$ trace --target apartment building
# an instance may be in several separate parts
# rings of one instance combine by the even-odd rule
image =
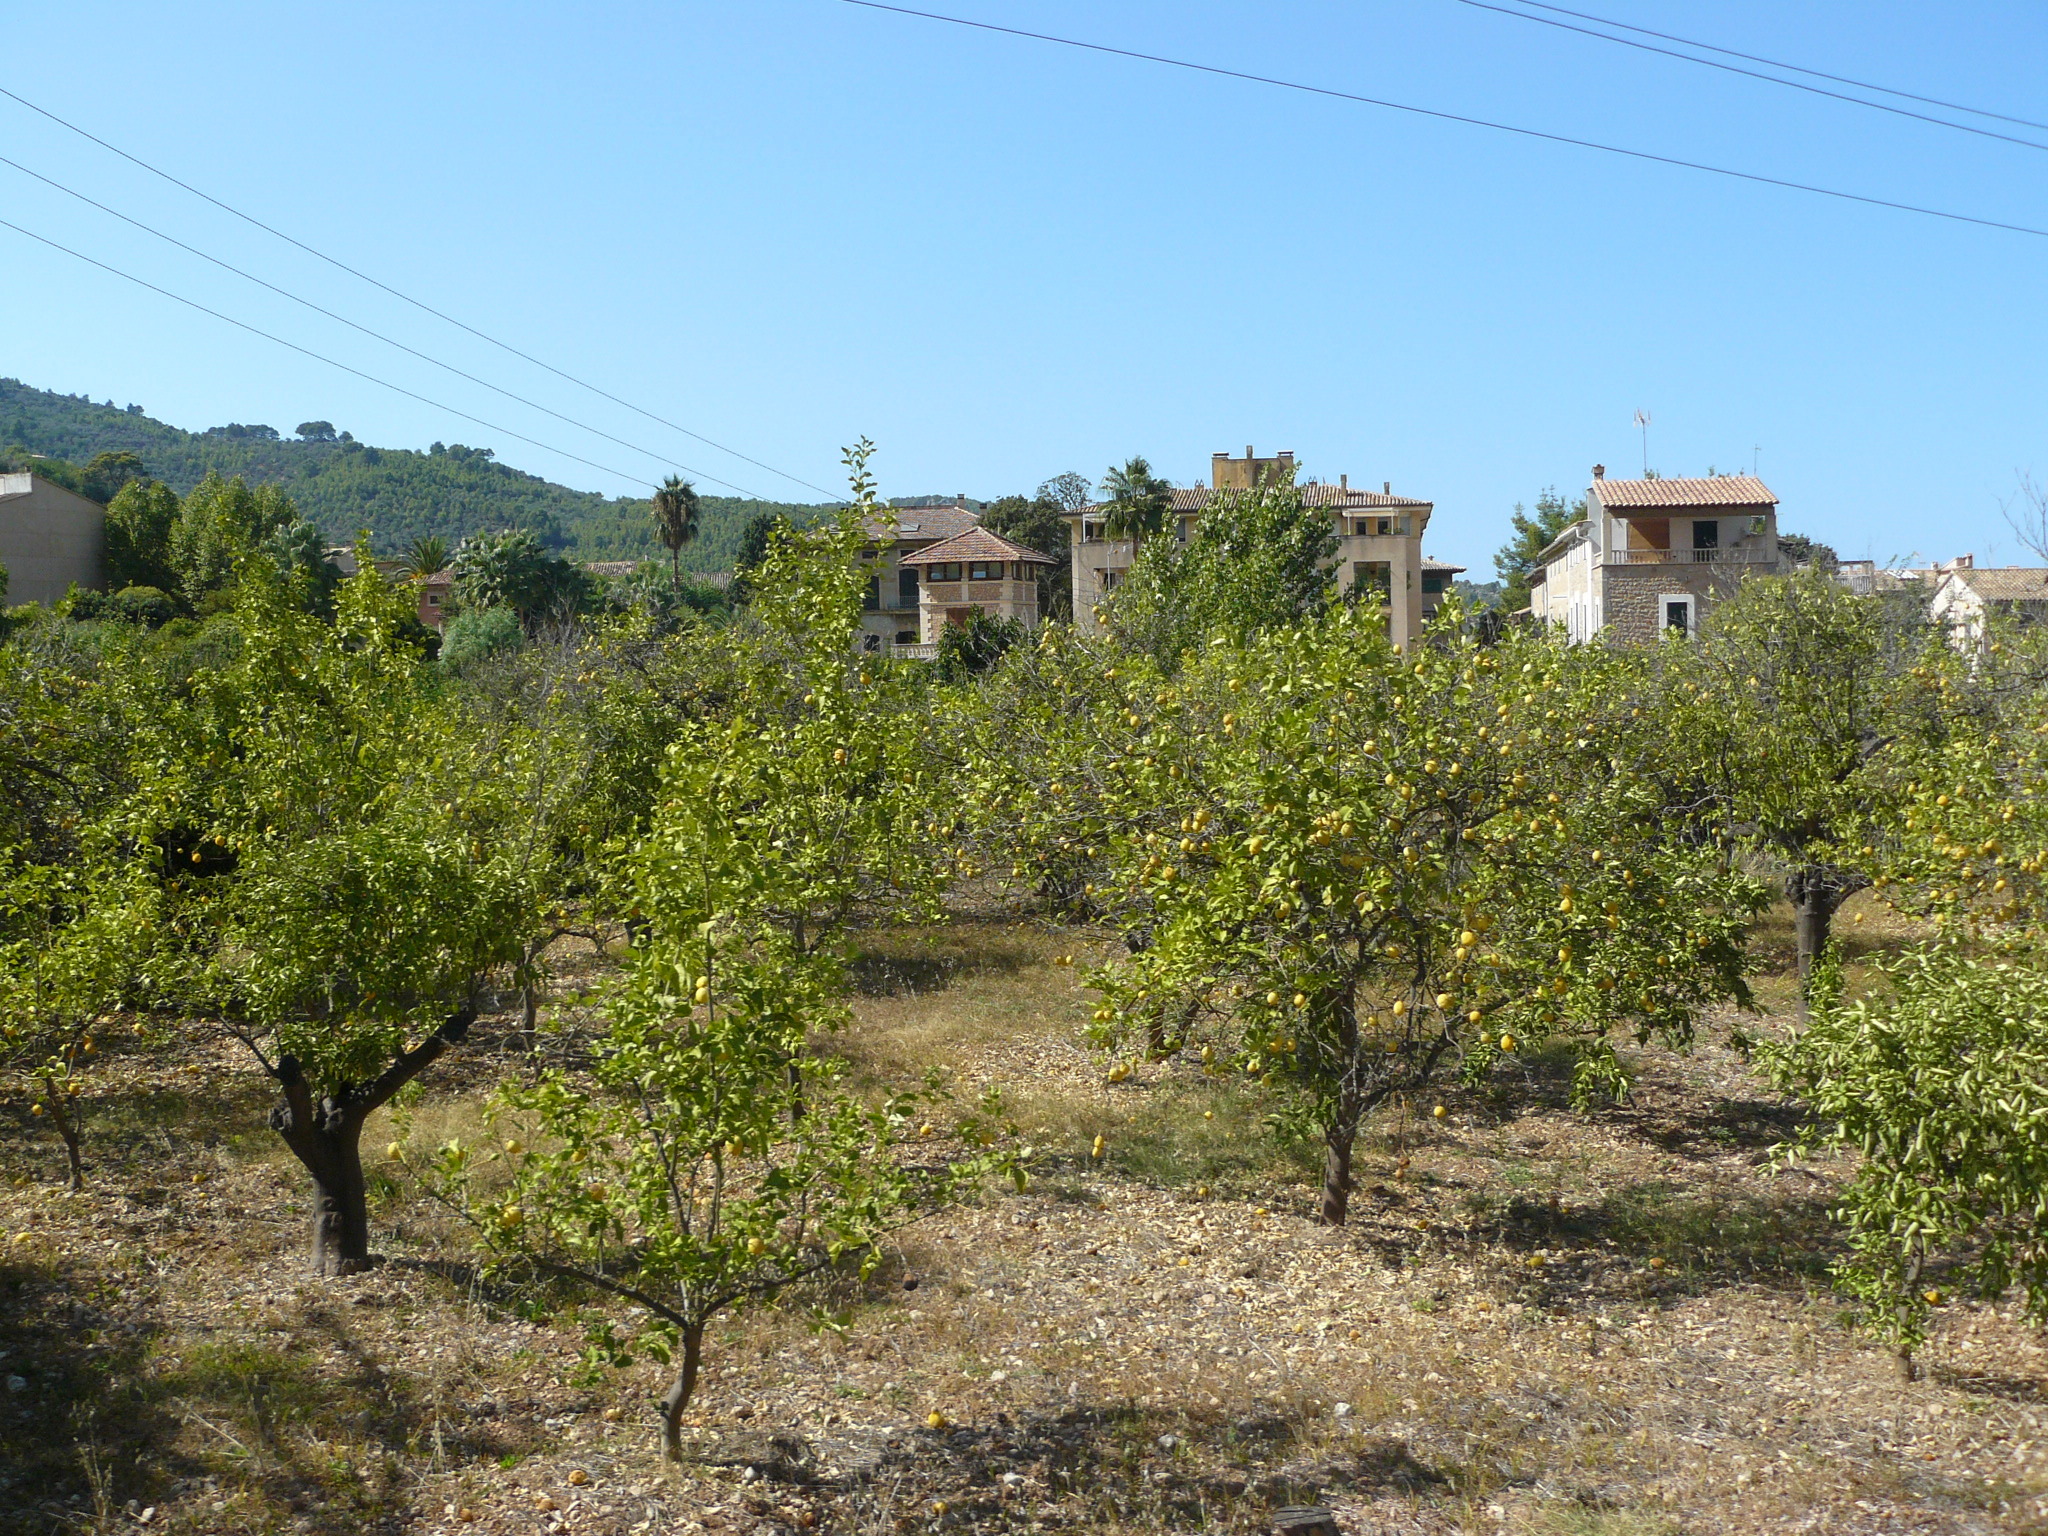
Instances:
[[[1326,511],[1338,540],[1334,574],[1349,594],[1378,604],[1387,614],[1390,634],[1400,643],[1415,644],[1427,618],[1435,613],[1461,567],[1424,559],[1421,546],[1434,503],[1394,494],[1386,482],[1380,492],[1350,488],[1346,474],[1334,484],[1312,481],[1297,486],[1305,505]],[[1073,607],[1076,625],[1086,634],[1098,630],[1093,611],[1116,589],[1136,557],[1139,541],[1107,536],[1108,506],[1091,503],[1066,517],[1072,553]],[[1212,455],[1209,487],[1174,488],[1165,536],[1186,542],[1203,511],[1220,494],[1272,485],[1293,474],[1296,456],[1289,450],[1262,459],[1249,444],[1242,460],[1224,452]]]

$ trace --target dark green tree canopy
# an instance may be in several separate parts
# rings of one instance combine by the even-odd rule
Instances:
[[[1514,613],[1530,605],[1529,585],[1539,553],[1566,528],[1586,517],[1587,508],[1584,500],[1569,503],[1551,486],[1538,495],[1532,517],[1519,502],[1514,508],[1511,521],[1513,536],[1495,555],[1494,565],[1503,587],[1498,606],[1505,613]]]

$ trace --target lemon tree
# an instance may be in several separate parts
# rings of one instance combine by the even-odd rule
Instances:
[[[1809,1019],[1795,1034],[1762,1047],[1759,1058],[1776,1083],[1808,1104],[1812,1117],[1795,1150],[1851,1150],[1861,1158],[1835,1209],[1847,1230],[1852,1256],[1835,1271],[1840,1285],[1862,1303],[1865,1324],[1894,1349],[1908,1377],[1931,1316],[1949,1287],[1994,1301],[2017,1286],[2030,1319],[2048,1323],[2048,1049],[2048,979],[2036,965],[1980,959],[1945,944],[1915,951],[1885,968],[1868,996],[1847,1002],[1824,968]]]
[[[1577,1049],[1581,1093],[1620,1082],[1613,1033],[1684,1041],[1702,1004],[1745,996],[1741,939],[1763,895],[1676,816],[1661,775],[1664,724],[1643,708],[1645,662],[1630,654],[1520,639],[1486,650],[1446,629],[1412,656],[1389,644],[1377,614],[1345,608],[1317,623],[1209,647],[1174,678],[1141,671],[1093,729],[1102,758],[1106,870],[1096,892],[1110,918],[1138,938],[1134,955],[1097,973],[1099,1039],[1114,1052],[1199,1053],[1211,1070],[1246,1073],[1300,1089],[1325,1142],[1322,1219],[1346,1220],[1354,1141],[1363,1117],[1392,1094],[1417,1091],[1449,1071],[1479,1076],[1501,1055],[1556,1040]]]
[[[160,914],[147,945],[130,958],[134,987],[163,1006],[239,1039],[281,1091],[269,1121],[314,1183],[313,1265],[320,1274],[350,1273],[371,1263],[360,1137],[364,1120],[468,1033],[486,973],[516,957],[526,910],[518,854],[493,818],[494,789],[451,725],[436,672],[406,636],[409,602],[377,573],[363,548],[359,574],[341,586],[332,624],[309,613],[292,583],[252,561],[220,626],[214,665],[196,669],[138,722],[131,758],[136,785],[123,812],[125,841],[157,884]]]
[[[965,1191],[1008,1156],[985,1120],[970,1122],[983,1153],[940,1166],[908,1154],[938,1088],[878,1098],[855,1093],[829,1044],[846,1020],[845,927],[863,914],[907,911],[929,895],[930,867],[913,841],[926,774],[913,682],[856,652],[865,520],[877,514],[862,448],[853,454],[854,504],[834,526],[775,537],[755,574],[749,629],[735,641],[716,707],[683,727],[667,753],[651,827],[630,858],[637,929],[628,980],[611,1000],[594,1067],[597,1094],[559,1073],[498,1100],[513,1180],[499,1190],[473,1148],[447,1144],[433,1156],[430,1178],[501,1259],[576,1278],[645,1308],[632,1337],[603,1329],[596,1352],[618,1364],[648,1353],[675,1366],[662,1408],[666,1453],[680,1455],[681,1418],[697,1390],[707,1323],[723,1311],[767,1301],[804,1276],[838,1264],[873,1265],[886,1232]]]
[[[1659,651],[1661,690],[1656,706],[1674,749],[1668,768],[1678,798],[1693,798],[1724,840],[1779,867],[1793,912],[1800,976],[1809,978],[1843,902],[1878,878],[1898,807],[1892,760],[1971,730],[1969,669],[1916,610],[1888,598],[1856,595],[1822,573],[1809,572],[1787,578],[1746,581],[1737,594],[1711,608],[1698,643],[1669,642]]]

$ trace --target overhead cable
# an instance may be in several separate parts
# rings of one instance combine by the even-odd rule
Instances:
[[[340,314],[195,247],[1,154],[0,163],[217,267],[332,320],[485,389],[661,463],[748,496],[743,488],[666,455],[633,443],[485,380]]]
[[[1950,110],[2047,131],[2048,123],[1922,95],[1742,52],[1572,10],[1538,0],[1519,0],[1523,5],[1647,36],[1825,80]]]
[[[0,226],[43,245],[222,322],[411,399],[503,435],[635,484],[640,477],[554,446],[489,421],[342,362],[209,307],[5,219],[0,219]]]
[[[2048,239],[2047,229],[1919,205],[1685,159],[1422,106],[1167,56],[885,3],[880,0],[842,0],[849,5],[1227,78],[1560,144],[1875,207]]]
[[[532,365],[645,418],[787,480],[835,499],[838,494],[724,445],[559,368],[390,285],[237,208],[0,85],[0,94],[54,123],[242,221],[367,284]]]
[[[1596,27],[1579,25],[1484,0],[1458,0],[1467,6],[1589,37],[1909,119],[2041,151],[2048,151],[2048,144],[1856,96],[1724,62],[1600,31]]]

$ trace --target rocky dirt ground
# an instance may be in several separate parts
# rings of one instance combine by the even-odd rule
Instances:
[[[88,1190],[63,1189],[61,1150],[21,1101],[0,1109],[0,1531],[541,1533],[1263,1530],[1283,1503],[1327,1503],[1346,1532],[2048,1532],[2048,1358],[2038,1337],[1997,1307],[1947,1306],[1916,1383],[1852,1331],[1827,1284],[1829,1167],[1774,1170],[1768,1152],[1791,1123],[1714,1028],[1691,1056],[1641,1052],[1631,1102],[1581,1117],[1565,1104],[1562,1062],[1527,1060],[1513,1077],[1388,1111],[1369,1131],[1356,1224],[1337,1233],[1312,1225],[1308,1162],[1273,1139],[1256,1093],[1154,1066],[1112,1086],[1078,1040],[1087,997],[1059,955],[1089,952],[1088,936],[1018,924],[972,923],[871,937],[850,1055],[879,1081],[939,1060],[967,1087],[1000,1086],[1040,1152],[1035,1183],[914,1228],[870,1282],[731,1322],[715,1332],[686,1468],[660,1464],[650,1404],[662,1385],[651,1366],[590,1378],[578,1372],[584,1304],[494,1291],[394,1165],[372,1157],[382,1269],[336,1282],[303,1273],[306,1190],[262,1120],[268,1097],[253,1064],[220,1046],[109,1054],[90,1110]],[[488,1085],[522,1065],[500,1018],[428,1085],[417,1135],[473,1126]],[[573,1032],[597,959],[567,955],[554,1022]],[[822,1302],[847,1328],[813,1332],[801,1315]]]

